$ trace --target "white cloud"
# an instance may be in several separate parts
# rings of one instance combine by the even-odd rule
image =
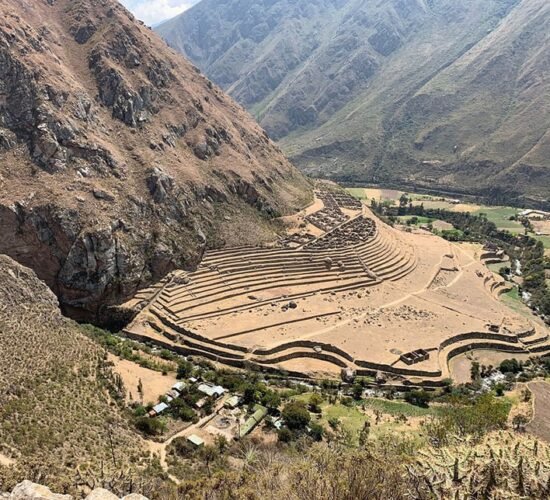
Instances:
[[[126,6],[136,17],[149,25],[153,25],[176,16],[193,5],[198,0],[120,0],[122,4]]]

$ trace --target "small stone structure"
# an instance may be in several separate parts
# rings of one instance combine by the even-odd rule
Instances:
[[[400,358],[405,364],[410,365],[416,364],[428,360],[430,356],[426,350],[422,349],[420,349],[407,353],[401,354]]]

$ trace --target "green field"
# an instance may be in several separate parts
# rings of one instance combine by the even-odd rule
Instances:
[[[521,233],[524,231],[524,227],[520,222],[511,220],[510,217],[518,214],[519,209],[511,207],[489,207],[485,206],[475,212],[476,215],[485,214],[488,220],[494,223],[500,229],[507,230],[514,233]]]
[[[527,317],[532,317],[532,313],[530,309],[524,304],[520,296],[518,287],[515,287],[511,290],[501,295],[500,294],[500,298],[508,307],[514,311]]]
[[[509,264],[505,262],[506,263],[502,263],[498,262],[500,263],[496,263],[486,264],[486,265],[490,270],[497,274],[498,274],[501,268],[509,266]]]
[[[366,200],[367,198],[364,188],[347,188],[347,191],[353,196],[357,198],[362,200]]]
[[[536,236],[538,235],[530,235],[534,238],[540,241],[542,241],[543,244],[546,249],[550,249],[550,236],[546,235]]]
[[[402,222],[406,222],[414,217],[417,219],[417,224],[427,224],[431,222],[434,222],[436,219],[428,217],[420,216],[400,216],[399,215],[398,220]]]

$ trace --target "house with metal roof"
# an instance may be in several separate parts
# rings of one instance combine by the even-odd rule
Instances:
[[[241,402],[241,397],[237,395],[233,395],[225,401],[224,406],[225,408],[232,409],[236,408]]]
[[[184,390],[186,386],[185,382],[180,381],[173,385],[171,389],[176,391],[179,393],[180,393]]]
[[[245,436],[251,432],[267,415],[268,411],[266,407],[259,405],[255,405],[254,410],[255,410],[252,416],[240,427],[239,436],[241,438]]]
[[[151,411],[155,413],[155,415],[159,415],[161,414],[169,408],[168,404],[162,402],[153,407]]]
[[[223,387],[207,383],[203,383],[198,386],[197,390],[207,396],[217,398],[221,397],[226,391]]]
[[[198,436],[194,434],[191,435],[187,437],[187,441],[195,447],[198,448],[204,446],[205,443],[203,439]]]

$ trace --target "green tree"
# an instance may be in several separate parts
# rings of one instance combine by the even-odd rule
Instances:
[[[356,384],[353,385],[352,392],[353,397],[355,400],[359,400],[362,398],[363,392],[363,388],[361,384],[356,383]]]
[[[283,420],[288,428],[295,431],[304,429],[310,423],[311,417],[304,403],[300,401],[292,401],[285,406],[282,413]]]
[[[184,360],[183,360],[178,363],[177,373],[177,377],[178,379],[182,379],[189,378],[192,374],[194,369],[193,364],[188,361]]]
[[[312,393],[309,399],[309,410],[314,413],[321,413],[321,409],[320,405],[323,403],[323,399],[321,395],[318,393]]]

